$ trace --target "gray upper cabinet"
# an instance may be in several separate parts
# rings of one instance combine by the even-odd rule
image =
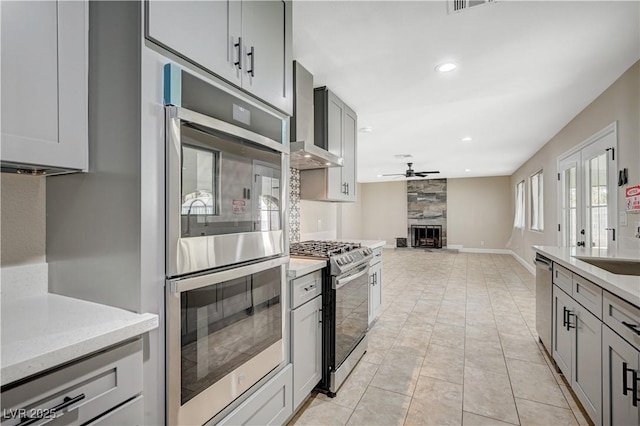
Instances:
[[[332,201],[353,202],[357,201],[356,186],[357,124],[357,114],[332,92],[325,87],[314,89],[314,137],[317,144],[333,154],[344,158],[343,167],[332,167],[325,169],[305,170],[301,172],[301,198],[322,201]]]
[[[3,167],[31,169],[51,173],[63,171],[86,171],[88,167],[88,7],[87,1],[52,1],[44,2],[2,1],[0,5],[2,62],[1,66],[2,106],[1,132],[2,136],[1,154]]]
[[[164,47],[185,58],[217,74],[221,77],[237,85],[241,85],[241,71],[236,63],[240,60],[240,51],[237,45],[241,34],[241,3],[237,1],[151,1],[147,3],[148,29],[148,36]]]
[[[249,1],[234,0],[218,1],[170,1],[152,0],[147,3],[147,37],[156,43],[198,66],[241,88],[267,103],[287,113],[292,114],[292,71],[291,0]]]

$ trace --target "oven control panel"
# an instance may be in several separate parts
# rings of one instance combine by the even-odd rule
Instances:
[[[358,266],[365,262],[369,262],[373,255],[373,250],[367,247],[363,247],[346,253],[331,256],[332,271],[332,275],[336,275],[345,272]]]

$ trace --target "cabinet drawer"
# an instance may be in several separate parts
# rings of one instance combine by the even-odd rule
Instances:
[[[136,340],[53,371],[47,374],[17,385],[2,392],[2,413],[22,413],[28,415],[40,415],[50,418],[57,417],[48,424],[69,425],[83,424],[93,419],[142,392],[142,340]],[[17,416],[1,423],[4,425],[17,425],[22,420]],[[53,411],[53,407],[60,407],[64,403],[64,407]]]
[[[275,376],[228,416],[223,419],[218,425],[277,425],[284,424],[293,412],[292,405],[293,400],[292,395],[292,366],[290,363],[287,367]]]
[[[291,281],[291,309],[295,308],[321,294],[322,290],[322,269],[295,279]]]
[[[607,325],[630,343],[635,346],[636,349],[640,350],[640,308],[637,307],[604,290],[603,301],[603,321]]]
[[[572,294],[573,281],[572,283],[573,273],[569,270],[561,266],[554,262],[553,267],[553,283],[555,284],[563,290],[570,295]]]
[[[143,424],[144,406],[143,396],[141,395],[113,410],[88,424],[88,426],[134,426]]]
[[[373,266],[373,265],[382,261],[382,255],[383,251],[382,247],[378,247],[378,248],[373,249],[373,256],[370,262],[370,265]]]
[[[574,274],[573,277],[573,290],[572,295],[575,300],[590,311],[593,314],[600,319],[602,319],[602,288],[578,275]]]

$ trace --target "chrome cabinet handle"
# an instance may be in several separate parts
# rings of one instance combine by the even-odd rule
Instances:
[[[241,61],[242,53],[241,55],[242,45],[242,37],[238,37],[238,43],[236,43],[235,42],[234,47],[237,47],[237,56],[238,60],[233,64],[240,70],[242,69]]]

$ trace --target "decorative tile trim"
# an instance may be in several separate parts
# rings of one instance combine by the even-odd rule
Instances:
[[[290,208],[289,213],[289,242],[291,243],[300,241],[300,171],[297,169],[290,168],[289,195],[289,204]]]

